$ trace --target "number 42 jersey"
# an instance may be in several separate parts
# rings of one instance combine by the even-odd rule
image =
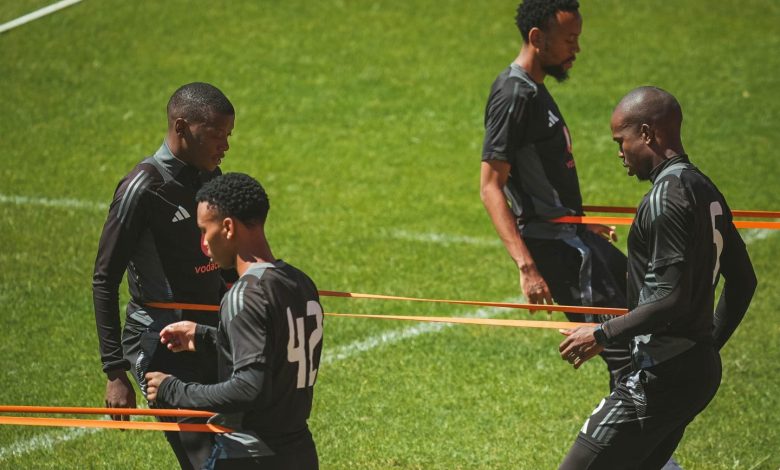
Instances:
[[[229,420],[235,423],[239,420],[241,429],[255,432],[275,453],[286,453],[293,449],[314,445],[306,423],[312,407],[313,389],[319,369],[323,335],[323,314],[316,285],[306,274],[281,260],[270,263],[255,263],[237,280],[222,300],[220,310],[220,322],[217,333],[220,381],[228,380],[236,370],[259,363],[264,370],[263,389],[254,406]]]

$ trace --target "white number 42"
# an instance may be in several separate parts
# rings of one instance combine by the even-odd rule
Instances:
[[[287,313],[287,317],[289,332],[289,336],[287,352],[288,361],[292,363],[298,363],[297,386],[299,389],[314,385],[316,379],[317,371],[314,367],[314,351],[322,339],[323,333],[323,314],[322,309],[319,303],[315,301],[308,301],[306,316],[315,316],[317,328],[313,330],[307,340],[304,325],[304,317],[294,318],[291,310],[288,306]],[[306,379],[307,371],[309,377],[308,384]],[[308,357],[306,353],[306,344],[308,347]]]

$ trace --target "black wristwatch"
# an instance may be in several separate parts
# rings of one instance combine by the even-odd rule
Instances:
[[[594,332],[593,332],[596,343],[600,345],[606,345],[608,344],[608,340],[601,324],[600,324],[595,327]]]

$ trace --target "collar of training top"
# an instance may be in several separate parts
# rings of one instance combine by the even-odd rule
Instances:
[[[158,168],[168,173],[173,178],[183,182],[195,183],[199,181],[199,170],[177,158],[170,150],[165,140],[162,145],[157,151],[154,156],[155,161],[159,164]]]
[[[680,154],[667,159],[663,162],[659,164],[651,170],[650,175],[650,180],[653,184],[659,178],[664,171],[666,169],[677,163],[688,164],[690,163],[687,154]]]

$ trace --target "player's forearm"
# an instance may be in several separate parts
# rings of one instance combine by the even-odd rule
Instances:
[[[652,295],[641,304],[626,314],[609,320],[602,325],[606,338],[610,343],[621,342],[626,342],[635,336],[654,333],[667,327],[676,317],[679,312],[687,309],[684,283],[679,266],[673,265],[656,272],[657,287]]]
[[[264,377],[264,372],[258,363],[236,371],[229,380],[215,384],[208,384],[186,383],[174,377],[168,377],[161,383],[157,393],[156,401],[161,404],[177,407],[193,409],[204,409],[219,412],[233,412],[244,411],[252,407],[261,393]]]
[[[741,322],[750,304],[757,285],[757,279],[749,258],[745,257],[745,261],[736,266],[736,269],[730,272],[727,278],[714,314],[713,331],[714,346],[719,350],[723,347]]]
[[[524,242],[517,228],[516,221],[508,206],[504,195],[500,188],[490,186],[481,188],[481,196],[483,203],[500,238],[510,256],[521,269],[526,266],[533,265],[533,259]]]
[[[129,370],[129,363],[124,359],[121,344],[121,326],[118,303],[118,285],[108,282],[96,275],[93,284],[93,300],[96,325],[102,364],[104,373],[116,369]]]

